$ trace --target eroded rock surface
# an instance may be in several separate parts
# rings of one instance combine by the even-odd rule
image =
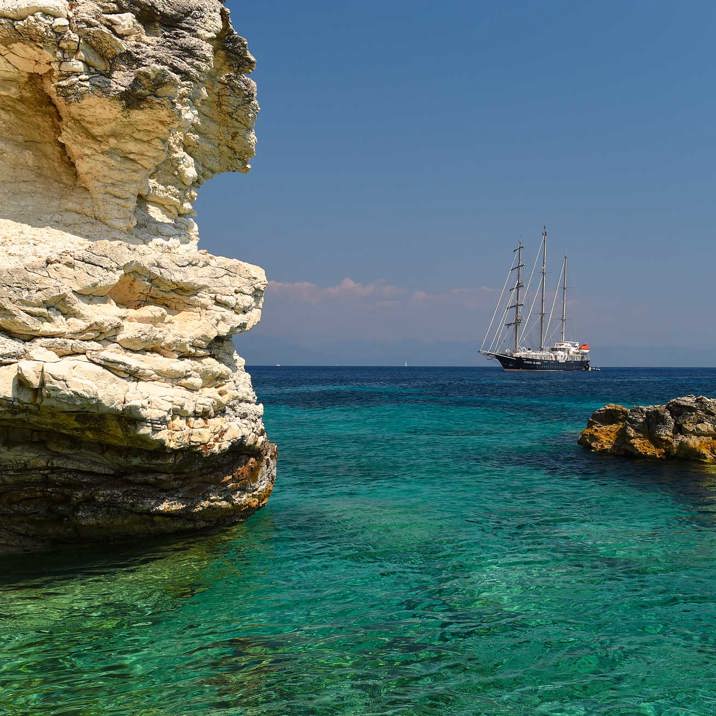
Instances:
[[[711,463],[716,462],[716,399],[689,396],[674,399],[665,405],[639,406],[629,409],[619,405],[606,405],[593,414],[579,440],[580,444],[594,452],[658,459],[673,458]]]
[[[250,379],[230,339],[259,321],[266,279],[261,268],[199,251],[193,204],[199,184],[220,171],[247,171],[255,149],[254,123],[258,109],[254,83],[247,75],[255,65],[246,43],[231,27],[228,11],[219,0],[0,0],[0,417],[0,550],[40,548],[54,543],[179,531],[237,521],[267,502],[275,475],[275,448],[266,437]]]

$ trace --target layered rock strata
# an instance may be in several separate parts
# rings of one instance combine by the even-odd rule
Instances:
[[[254,124],[258,108],[254,83],[247,75],[255,65],[246,43],[231,27],[228,11],[219,0],[0,0],[0,429],[0,550],[34,549],[58,543],[165,533],[235,522],[267,501],[275,477],[275,448],[267,439],[250,379],[230,337],[258,323],[266,280],[262,269],[236,260],[213,256],[199,249],[193,204],[199,184],[220,171],[247,171],[255,148]]]
[[[672,458],[710,463],[716,462],[716,399],[688,396],[675,399],[664,405],[640,406],[629,409],[619,405],[607,405],[594,412],[578,442],[590,450],[600,453],[658,459]]]

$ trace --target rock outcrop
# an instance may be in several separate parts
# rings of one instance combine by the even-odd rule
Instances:
[[[254,83],[247,75],[255,65],[246,43],[231,27],[228,11],[219,0],[0,0],[0,427],[0,550],[32,549],[58,543],[174,532],[233,522],[248,515],[267,501],[275,477],[275,449],[266,436],[250,378],[233,347],[231,335],[248,330],[259,321],[266,279],[261,268],[199,251],[193,204],[199,184],[220,171],[247,171],[255,148],[254,124],[258,108]]]
[[[716,399],[689,396],[674,399],[665,405],[640,406],[629,409],[619,405],[606,405],[593,414],[578,443],[595,452],[657,459],[668,459],[672,458],[710,463],[716,462]]]

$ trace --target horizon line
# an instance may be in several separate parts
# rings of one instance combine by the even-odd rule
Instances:
[[[246,368],[275,368],[279,367],[292,368],[398,368],[468,368],[473,369],[503,371],[499,366],[490,366],[430,364],[402,365],[398,363],[382,364],[353,364],[331,363],[322,364],[302,363],[273,364],[261,363],[247,363]],[[709,370],[716,369],[716,365],[693,365],[689,366],[677,365],[644,366],[628,365],[605,365],[603,366],[595,366],[596,370],[588,371],[572,371],[577,373],[590,372],[597,372],[604,369],[634,369],[647,370],[652,369],[656,370],[663,369],[705,369]],[[527,371],[531,372],[566,372],[564,371]]]

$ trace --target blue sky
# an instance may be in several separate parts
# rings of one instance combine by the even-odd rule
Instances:
[[[218,176],[201,189],[198,206],[203,248],[264,266],[271,280],[262,324],[237,342],[249,363],[411,363],[483,365],[475,356],[515,242],[521,238],[534,253],[543,223],[549,227],[553,255],[570,254],[574,338],[591,342],[596,365],[716,365],[716,333],[711,320],[714,265],[714,175],[716,164],[716,72],[713,51],[716,5],[705,2],[511,2],[367,0],[317,1],[229,0],[234,23],[259,61],[254,77],[259,86],[258,151],[251,174]]]

